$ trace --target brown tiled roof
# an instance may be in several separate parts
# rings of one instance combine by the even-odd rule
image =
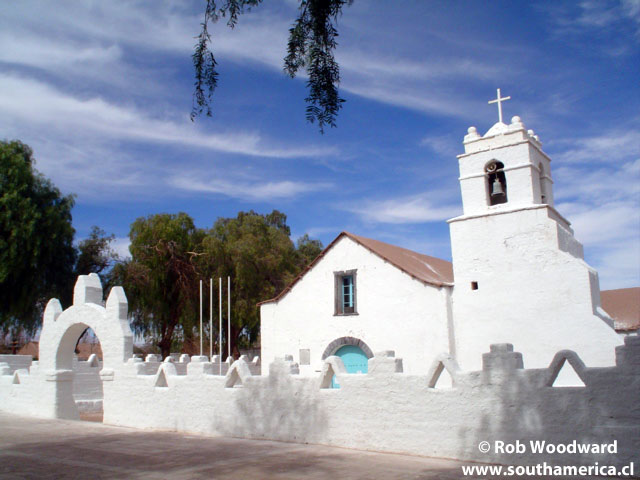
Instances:
[[[634,287],[614,290],[601,291],[601,303],[604,310],[613,318],[615,329],[620,332],[631,331],[636,330],[640,328],[640,287]]]
[[[339,234],[323,251],[319,256],[315,259],[276,297],[259,303],[259,305],[278,301],[285,296],[302,277],[317,264],[340,239],[346,236],[414,278],[424,283],[439,286],[453,286],[453,268],[451,262],[441,259],[421,254],[407,249],[371,239],[355,235],[346,231]]]

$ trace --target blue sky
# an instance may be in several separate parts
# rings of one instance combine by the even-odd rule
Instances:
[[[462,153],[462,139],[471,124],[484,134],[497,120],[497,108],[487,103],[499,88],[513,99],[503,105],[506,120],[517,114],[538,135],[551,159],[557,209],[572,222],[577,237],[585,246],[586,260],[599,270],[602,289],[640,286],[640,1],[525,2],[503,1],[484,2],[378,1],[355,0],[339,20],[338,58],[342,70],[341,94],[346,100],[337,127],[322,135],[304,119],[305,77],[291,80],[281,72],[289,27],[297,15],[296,2],[269,0],[242,17],[233,31],[220,22],[212,31],[220,78],[212,117],[189,121],[193,80],[191,53],[202,17],[203,1],[28,1],[0,3],[0,137],[21,140],[34,148],[38,168],[64,192],[78,194],[72,217],[79,239],[95,224],[118,237],[117,248],[126,253],[128,227],[138,217],[161,212],[188,212],[201,228],[246,209],[266,213],[275,208],[286,213],[295,239],[306,232],[328,244],[342,229],[447,259],[451,258],[447,219],[461,213],[456,154]]]

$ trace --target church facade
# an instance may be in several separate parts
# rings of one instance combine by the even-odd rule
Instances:
[[[343,231],[325,250],[283,293],[261,304],[261,335],[263,363],[268,364],[276,358],[291,355],[300,366],[300,374],[313,374],[321,370],[324,359],[334,354],[342,358],[349,373],[367,372],[366,360],[378,351],[391,350],[402,359],[406,374],[425,374],[439,354],[450,354],[464,370],[481,370],[482,356],[490,344],[509,343],[527,359],[527,368],[547,367],[558,350],[575,350],[588,367],[614,366],[614,347],[622,343],[608,314],[601,308],[598,275],[583,259],[583,247],[575,238],[569,222],[554,208],[551,159],[545,154],[537,137],[516,115],[508,125],[499,120],[483,137],[472,126],[463,140],[465,152],[458,156],[463,215],[449,220],[452,245],[452,263]]]

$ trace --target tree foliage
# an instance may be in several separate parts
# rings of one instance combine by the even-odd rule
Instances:
[[[118,260],[118,254],[110,247],[115,238],[115,234],[107,235],[105,231],[94,224],[88,237],[80,242],[77,247],[77,258],[75,268],[75,276],[95,273],[99,275],[104,286],[108,283],[108,274],[109,270]]]
[[[199,258],[203,275],[214,279],[230,277],[232,282],[231,349],[237,354],[239,343],[249,345],[256,340],[259,332],[259,310],[256,303],[276,296],[295,276],[300,270],[297,252],[293,243],[289,238],[290,230],[286,223],[286,216],[277,210],[264,216],[252,211],[239,213],[236,218],[219,218],[203,239],[203,255]],[[222,310],[226,312],[226,298]]]
[[[307,85],[309,93],[305,100],[307,102],[306,113],[307,120],[312,123],[317,121],[320,131],[324,132],[324,126],[335,127],[336,116],[344,101],[339,95],[337,86],[340,80],[339,66],[334,57],[334,51],[337,45],[338,32],[334,25],[344,6],[353,2],[342,0],[302,0],[300,7],[300,14],[294,25],[289,31],[288,54],[285,58],[285,71],[293,78],[301,68],[305,68],[308,78]]]
[[[206,298],[211,278],[216,294],[220,277],[225,291],[222,304],[224,314],[223,339],[227,339],[227,277],[231,278],[232,297],[231,306],[231,350],[237,355],[240,347],[252,345],[258,339],[260,318],[257,304],[275,296],[285,288],[293,279],[322,249],[322,244],[306,235],[299,240],[297,249],[290,238],[290,229],[286,222],[286,215],[276,210],[264,216],[253,211],[239,213],[235,218],[219,218],[210,229],[197,229],[189,216],[183,213],[177,215],[159,214],[136,220],[132,225],[130,234],[132,258],[113,267],[112,281],[123,286],[127,294],[133,318],[132,326],[136,332],[154,340],[164,356],[168,355],[172,348],[180,348],[179,341],[188,344],[194,342],[199,333],[199,280],[204,281]],[[214,318],[220,306],[217,293],[214,297]],[[217,320],[213,332],[208,332],[216,341],[219,333]],[[208,317],[208,301],[205,301],[205,318]]]
[[[73,285],[74,267],[76,252],[73,246],[74,230],[71,223],[71,211],[75,201],[72,195],[63,196],[55,186],[35,169],[32,150],[26,145],[18,141],[0,143],[0,330],[22,329],[31,333],[38,327],[44,302],[51,297],[57,297],[68,301],[71,294],[67,286]]]
[[[338,86],[340,79],[339,66],[334,57],[334,51],[337,45],[338,32],[335,25],[344,5],[350,5],[354,0],[300,0],[299,15],[289,32],[288,53],[284,60],[284,70],[293,79],[300,69],[304,69],[308,77],[307,86],[310,94],[306,97],[306,117],[309,122],[317,122],[322,134],[326,126],[335,127],[337,114],[345,100],[339,97]],[[239,15],[259,4],[263,0],[225,0],[220,7],[212,0],[207,0],[201,30],[192,56],[195,73],[194,101],[191,116],[192,120],[203,112],[210,116],[212,96],[217,85],[218,75],[216,68],[217,64],[211,48],[212,42],[208,24],[217,22],[222,17],[228,17],[227,25],[232,28],[236,25]]]
[[[308,234],[305,234],[297,240],[297,250],[300,268],[304,268],[312,262],[322,252],[323,248],[322,241],[315,239],[311,239]]]
[[[115,266],[113,272],[113,280],[124,287],[129,300],[132,317],[132,327],[137,334],[154,337],[164,357],[170,353],[176,329],[181,329],[185,332],[191,332],[197,320],[197,284],[199,276],[194,260],[195,250],[201,241],[202,232],[196,228],[191,217],[184,213],[177,214],[159,214],[137,219],[130,227],[130,250],[132,258]]]

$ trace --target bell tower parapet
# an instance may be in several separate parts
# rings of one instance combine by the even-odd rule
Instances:
[[[463,203],[464,215],[473,215],[543,204],[553,206],[553,197],[550,158],[543,152],[541,142],[533,130],[527,130],[520,117],[514,116],[508,125],[500,121],[492,126],[484,136],[480,135],[475,127],[470,127],[463,141],[465,152],[458,156],[460,174],[459,178]]]

